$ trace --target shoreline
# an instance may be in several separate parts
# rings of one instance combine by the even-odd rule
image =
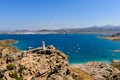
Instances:
[[[0,52],[4,55],[8,54],[9,52],[11,54],[16,53],[20,51],[21,51],[21,50],[14,46],[12,45],[17,43],[19,42],[13,39],[6,39],[4,40],[0,40]]]
[[[6,39],[4,40],[0,40],[0,45],[8,45],[12,46],[12,44],[17,44],[19,41],[12,39]]]
[[[120,36],[98,36],[98,38],[111,40],[114,41],[120,41]]]
[[[101,62],[107,64],[111,64],[112,61],[116,60],[118,59],[114,59],[114,60],[110,61],[112,60],[107,61],[90,61],[82,63],[69,63],[70,65],[74,65],[85,64],[91,62],[99,62],[97,63]]]
[[[12,44],[17,44],[19,41],[12,39],[6,39],[4,40],[0,40],[0,47],[4,45],[6,45],[10,47],[15,47],[13,48],[20,50],[21,51],[23,51]],[[101,62],[107,64],[111,64],[111,61],[106,61],[102,60],[104,61],[94,61],[82,62],[75,63],[69,62],[70,65],[81,65],[86,64],[92,62],[99,62],[97,63]],[[114,50],[112,51],[120,53],[120,50]],[[26,51],[28,50],[23,50]],[[116,59],[115,58],[115,60],[116,60]]]
[[[118,76],[117,73],[120,73],[119,67],[117,67],[115,66],[117,65],[119,66],[119,64],[115,62],[120,62],[120,60],[115,60],[111,61],[111,64],[106,63],[101,61],[91,61],[83,63],[69,63],[69,60],[67,55],[53,46],[52,45],[50,46],[45,47],[45,42],[43,45],[42,43],[42,48],[36,48],[29,50],[22,51],[20,52],[16,52],[13,54],[9,54],[8,52],[12,49],[15,50],[11,44],[16,43],[16,41],[14,40],[3,40],[0,43],[9,45],[9,47],[13,48],[8,50],[7,52],[6,50],[8,57],[4,57],[7,55],[2,55],[0,59],[6,63],[1,62],[2,64],[0,65],[4,66],[3,69],[4,70],[6,70],[5,73],[1,73],[5,75],[5,76],[1,77],[4,79],[6,77],[9,79],[15,78],[5,74],[8,74],[10,71],[13,75],[12,71],[16,71],[16,75],[20,75],[21,73],[25,74],[26,71],[27,73],[27,74],[20,77],[18,78],[27,79],[29,78],[32,79],[34,78],[35,80],[40,79],[49,79],[49,80],[53,79],[54,76],[53,75],[58,76],[54,78],[57,80],[58,78],[62,78],[60,79],[63,80],[66,78],[66,80],[71,80],[69,79],[76,80],[80,80],[82,77],[82,80],[102,80],[102,79],[106,80],[109,78],[109,74],[112,77],[117,76]],[[38,72],[44,75],[45,72],[47,75],[46,76],[42,76],[41,75],[37,76],[33,76],[36,75],[38,75]],[[59,76],[58,73],[61,74],[63,75],[61,76]],[[34,72],[33,75],[30,74],[33,72]],[[50,77],[47,76],[48,75],[52,75]],[[16,68],[14,70],[14,67],[18,67]],[[22,70],[21,69],[25,68],[26,69]],[[48,71],[49,69],[50,71],[50,72]],[[8,61],[9,58],[9,63]],[[12,69],[11,66],[12,64]],[[8,67],[9,65],[10,67]],[[21,72],[19,71],[21,70]],[[109,73],[106,73],[107,72]],[[51,74],[52,73],[54,74]],[[112,76],[111,75],[112,73]],[[107,77],[104,77],[105,76]]]

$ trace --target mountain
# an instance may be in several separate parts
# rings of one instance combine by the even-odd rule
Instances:
[[[27,30],[18,30],[14,31],[0,32],[0,34],[97,34],[95,33],[102,34],[113,34],[120,33],[120,26],[108,25],[104,25],[106,26],[96,26],[85,28],[69,28],[54,30],[50,30],[46,29],[33,31]]]

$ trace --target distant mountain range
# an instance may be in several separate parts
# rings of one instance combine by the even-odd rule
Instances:
[[[14,31],[0,32],[0,34],[97,34],[95,33],[102,34],[113,34],[120,33],[120,26],[107,25],[105,26],[98,26],[100,27],[96,26],[85,28],[69,28],[54,30],[48,30],[46,29],[33,31],[27,30],[18,30]]]

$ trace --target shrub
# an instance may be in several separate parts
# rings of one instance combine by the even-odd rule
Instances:
[[[18,71],[19,73],[23,73],[21,72],[26,69],[25,67],[21,66],[19,70]]]
[[[24,78],[20,77],[15,80],[24,80],[22,79]]]
[[[15,78],[17,80],[23,80],[23,78],[22,77],[18,77],[16,70],[15,72],[11,73],[10,76],[11,78]]]
[[[12,79],[13,78],[17,79],[18,77],[16,70],[15,72],[14,72],[9,75]]]
[[[15,68],[14,64],[8,64],[7,67],[8,70],[13,70]]]
[[[0,78],[0,80],[5,80],[2,78]]]

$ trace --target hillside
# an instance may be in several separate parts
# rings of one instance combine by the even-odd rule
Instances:
[[[39,30],[34,31],[36,30],[23,30],[9,31],[3,32],[5,31],[2,32],[1,30],[0,34],[115,34],[119,32],[120,32],[120,26],[107,25],[103,26],[96,26],[85,28],[69,28],[54,30],[45,29]]]
[[[75,70],[77,69],[71,69],[69,66],[68,60],[68,56],[63,53],[55,48],[54,46],[47,46],[49,47],[45,47],[45,49],[41,48],[38,48],[26,51],[20,51],[14,52],[14,51],[5,55],[3,54],[5,53],[1,52],[0,65],[0,80],[94,80],[92,76],[85,72],[79,69],[78,68],[76,72]],[[1,41],[0,43],[3,43],[7,41],[5,40],[6,41]],[[13,41],[7,40],[9,41],[8,43],[12,42]],[[11,46],[9,44],[7,45]],[[12,50],[11,48],[10,50]],[[12,46],[11,47],[12,49]]]

